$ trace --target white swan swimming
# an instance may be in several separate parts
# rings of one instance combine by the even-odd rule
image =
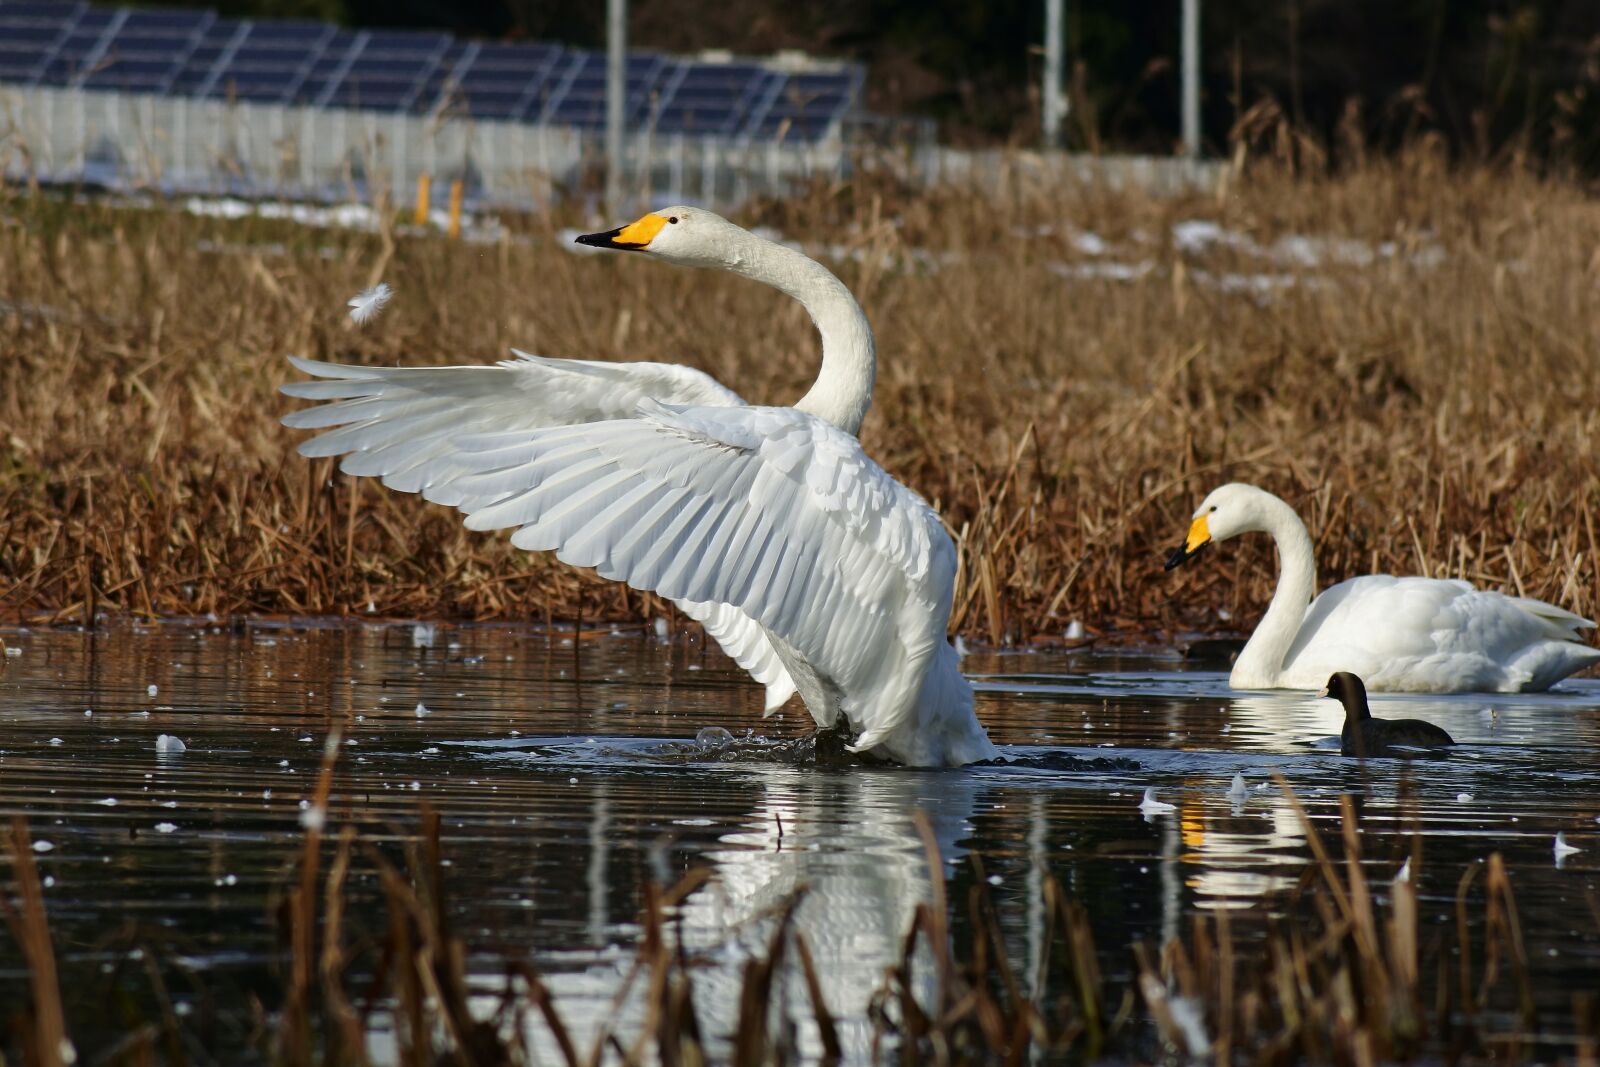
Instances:
[[[823,362],[814,386],[791,408],[750,406],[706,374],[676,365],[550,359],[524,354],[493,366],[376,369],[292,359],[297,368],[327,380],[286,385],[288,395],[335,402],[291,413],[282,421],[298,428],[338,427],[301,443],[303,456],[344,456],[340,469],[461,509],[472,530],[516,527],[511,543],[526,549],[553,549],[561,559],[674,601],[765,687],[769,715],[797,691],[820,728],[844,723],[857,735],[854,747],[916,766],[956,765],[995,757],[946,633],[956,567],[955,549],[933,509],[870,460],[855,437],[870,403],[875,371],[874,342],[866,317],[846,287],[821,264],[698,208],[675,207],[650,213],[627,226],[577,239],[585,245],[638,251],[680,265],[725,269],[776,287],[804,304],[821,336]]]
[[[1335,585],[1317,597],[1313,543],[1303,523],[1286,502],[1259,488],[1234,482],[1212,491],[1196,511],[1184,544],[1169,556],[1167,569],[1180,565],[1208,544],[1254,530],[1271,534],[1280,557],[1281,579],[1267,611],[1236,660],[1228,682],[1234,689],[1319,689],[1335,671],[1359,674],[1374,692],[1509,692],[1542,690],[1600,659],[1600,650],[1580,643],[1578,631],[1595,623],[1548,603],[1475,589],[1466,581],[1383,575],[1357,577]]]

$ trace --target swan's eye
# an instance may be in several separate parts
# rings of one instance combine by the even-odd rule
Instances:
[[[1215,505],[1213,505],[1209,508],[1209,512],[1212,513],[1216,512],[1219,508]]]
[[[668,223],[673,224],[677,224],[679,221],[678,217],[674,216],[668,218]]]

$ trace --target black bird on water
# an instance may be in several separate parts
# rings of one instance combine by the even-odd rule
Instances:
[[[1339,700],[1345,709],[1346,717],[1341,734],[1341,753],[1348,756],[1369,757],[1407,754],[1390,752],[1390,747],[1421,748],[1439,748],[1456,744],[1450,735],[1440,727],[1426,721],[1414,719],[1389,720],[1374,718],[1369,708],[1364,684],[1358,676],[1349,672],[1337,672],[1330,677],[1328,682],[1318,695]]]

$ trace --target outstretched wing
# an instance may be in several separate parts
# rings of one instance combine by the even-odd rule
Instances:
[[[463,509],[471,529],[517,528],[511,542],[528,550],[554,550],[562,560],[673,600],[734,607],[803,660],[816,677],[798,680],[815,717],[826,724],[841,710],[860,732],[859,747],[870,748],[897,726],[915,702],[923,664],[943,638],[954,573],[954,550],[931,508],[869,460],[853,437],[814,417],[787,408],[673,407],[645,401],[635,419],[547,429],[474,435],[460,439],[459,473],[424,490],[427,498]],[[868,707],[848,703],[869,693]]]
[[[644,398],[679,404],[731,406],[743,401],[704,372],[677,365],[648,362],[625,363],[544,358],[513,350],[517,358],[490,365],[431,367],[362,367],[291,358],[294,367],[324,380],[285,384],[283,393],[304,399],[336,401],[290,413],[282,421],[294,428],[333,429],[301,444],[300,453],[315,457],[345,455],[340,468],[351,475],[380,477],[389,488],[416,493],[463,473],[454,439],[464,433],[490,433],[631,418]],[[759,625],[728,606],[682,603],[677,606],[702,624],[725,651],[767,689],[767,712],[773,711],[792,695],[795,688]]]
[[[642,399],[681,404],[725,406],[742,404],[741,398],[702,372],[678,365],[644,362],[620,363],[543,358],[516,351],[517,358],[492,365],[433,367],[359,367],[291,358],[294,367],[324,380],[286,384],[281,391],[302,399],[338,401],[290,413],[282,420],[290,427],[312,429],[336,428],[301,443],[300,454],[313,457],[344,455],[340,470],[352,475],[377,476],[390,488],[414,493],[461,473],[454,439],[464,434],[514,431],[631,418]]]

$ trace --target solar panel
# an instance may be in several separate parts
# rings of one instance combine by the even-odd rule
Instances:
[[[521,71],[530,71],[536,69],[546,69],[563,51],[558,45],[515,44],[487,42],[479,45],[473,61],[473,69],[491,69]]]
[[[111,21],[110,13],[92,11],[85,11],[78,21],[60,42],[48,62],[40,79],[44,84],[65,85],[75,81],[91,64],[92,59],[98,54]]]
[[[554,79],[539,111],[539,120],[546,124],[575,126],[592,129],[603,126],[606,120],[607,73],[604,55],[596,52],[578,52],[558,79]],[[638,54],[629,57],[625,67],[625,119],[635,124],[648,117],[653,95],[659,91],[668,76],[676,73],[677,65],[658,55]]]
[[[53,24],[34,24],[30,23],[10,24],[0,17],[0,46],[19,49],[24,46],[36,48],[53,47],[62,35],[64,26]]]
[[[525,108],[526,88],[519,86],[513,89],[503,89],[487,87],[475,89],[466,97],[468,112],[472,117],[481,118],[512,119],[521,117]]]
[[[305,66],[312,58],[301,48],[268,47],[256,43],[249,37],[234,50],[229,60],[230,66],[243,67],[273,66],[277,67],[288,65],[295,67]]]
[[[355,78],[368,77],[405,77],[416,80],[433,66],[431,61],[412,57],[374,56],[368,54],[363,54],[351,63],[346,76]]]
[[[39,48],[22,46],[12,47],[7,43],[0,41],[0,81],[32,83],[43,61],[43,56]]]
[[[750,109],[759,103],[773,76],[766,68],[747,62],[724,63],[686,63],[670,92],[664,95],[657,110],[656,125],[661,132],[706,135],[732,135],[743,124]]]
[[[122,15],[120,10],[88,7],[80,12],[74,24],[74,32],[102,32]]]
[[[175,76],[167,92],[176,95],[205,95],[221,74],[222,65],[243,40],[249,29],[249,22],[229,19],[216,19],[209,24],[196,47],[191,51],[182,68]]]
[[[449,35],[442,33],[429,33],[409,31],[369,31],[366,35],[365,52],[369,54],[424,54],[435,55],[443,52],[450,42]]]
[[[301,80],[290,88],[292,102],[320,107],[342,76],[343,71],[360,47],[360,37],[351,31],[337,30],[324,43],[322,49],[311,61]]]
[[[335,28],[327,24],[302,20],[260,21],[240,24],[224,46],[218,61],[219,66],[200,90],[207,96],[263,102],[288,102],[301,83],[307,71],[322,54],[325,42],[334,36]]]
[[[183,68],[178,71],[169,87],[169,92],[175,95],[198,95],[210,79],[220,57],[221,49],[208,46],[203,46],[192,51]]]
[[[314,96],[309,85],[306,95],[323,106],[393,110],[410,110],[425,93],[429,83],[451,43],[447,34],[404,31],[373,31],[361,34],[352,43],[343,63],[334,68],[315,71],[312,80],[322,85],[320,95]]]
[[[765,92],[762,104],[755,108],[742,129],[743,136],[756,140],[777,140],[813,143],[826,137],[852,105],[859,88],[859,67],[843,67],[836,71],[798,72],[785,75],[773,75],[776,79]]]
[[[450,75],[470,46],[449,37],[447,45],[430,71],[422,80],[418,90],[410,104],[410,110],[415,113],[428,112],[436,104],[448,81]]]
[[[0,4],[0,24],[15,24],[15,22],[31,20],[52,20],[70,22],[76,20],[88,4],[79,2],[70,3],[52,2],[48,0],[7,0]]]
[[[504,119],[524,118],[531,105],[536,116],[539,102],[545,98],[547,86],[564,57],[564,51],[558,46],[491,43],[475,45],[442,80],[437,92],[426,106],[450,106],[457,102],[473,117]]]
[[[336,28],[330,24],[306,20],[259,20],[252,23],[247,40],[251,45],[266,48],[320,48],[338,34]]]
[[[717,64],[694,63],[689,66],[682,83],[686,86],[713,87],[726,89],[730,91],[743,91],[766,72],[761,66],[739,63]]]
[[[170,59],[149,59],[112,57],[95,66],[83,81],[85,88],[132,91],[153,91],[164,89],[175,72],[175,63]]]
[[[481,118],[554,124],[592,131],[603,127],[608,109],[605,55],[551,44],[461,41],[443,32],[399,30],[352,31],[310,20],[232,21],[204,8],[97,8],[78,0],[0,0],[0,81],[339,107],[423,113],[437,109]],[[827,136],[860,95],[861,68],[786,71],[754,60],[686,60],[635,51],[626,57],[624,114],[629,124],[670,133],[812,140]]]
[[[175,34],[192,35],[203,31],[206,25],[216,18],[215,13],[208,10],[197,11],[152,9],[131,9],[118,29],[118,36],[135,35],[168,35]]]

